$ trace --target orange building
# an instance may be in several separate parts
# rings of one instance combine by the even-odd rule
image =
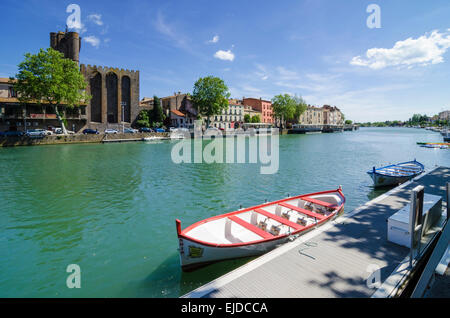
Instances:
[[[270,101],[254,98],[245,98],[244,96],[243,100],[243,104],[247,106],[250,106],[254,109],[260,112],[261,112],[262,118],[261,117],[262,123],[274,123],[273,113],[272,108],[272,102]]]

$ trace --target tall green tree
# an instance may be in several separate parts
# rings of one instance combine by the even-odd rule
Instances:
[[[210,120],[210,116],[221,114],[222,110],[226,110],[228,107],[228,99],[230,96],[227,86],[222,79],[212,76],[208,76],[203,78],[199,78],[194,85],[194,88],[192,96],[193,105],[199,114],[207,117],[207,128],[209,128]]]
[[[244,122],[246,123],[250,123],[251,122],[251,118],[250,114],[245,114],[244,117]]]
[[[150,127],[150,122],[148,112],[147,110],[141,110],[138,115],[138,117],[136,123],[138,127]]]
[[[297,102],[293,97],[288,94],[279,94],[272,98],[272,107],[274,116],[278,121],[280,127],[288,120],[292,120],[296,113],[296,108]]]
[[[295,104],[294,118],[295,123],[299,123],[300,119],[300,116],[306,111],[308,106],[302,97],[297,95],[293,97]]]
[[[88,102],[91,97],[87,95],[85,91],[87,84],[83,76],[80,71],[77,63],[69,59],[64,58],[63,54],[49,47],[47,50],[41,49],[39,53],[35,54],[25,53],[25,60],[18,65],[18,74],[16,74],[16,81],[14,88],[21,102],[35,102],[38,104],[45,103],[52,107],[62,128],[64,134],[68,134],[61,113],[61,109],[62,105],[67,108],[79,106],[82,103]]]
[[[251,118],[251,122],[254,123],[260,123],[261,121],[261,119],[259,115],[255,115]]]
[[[429,117],[428,116],[424,114],[424,115],[419,114],[415,114],[409,119],[409,123],[412,125],[425,125],[428,123],[429,119]]]
[[[162,125],[165,119],[165,115],[164,115],[160,100],[157,96],[154,96],[154,103],[153,108],[150,112],[149,115],[150,121],[152,125],[157,124]]]

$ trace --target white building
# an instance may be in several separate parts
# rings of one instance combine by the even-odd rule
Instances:
[[[447,111],[440,112],[438,116],[439,116],[439,120],[449,120],[450,118],[450,110],[445,110]]]
[[[244,105],[231,101],[230,101],[227,109],[223,110],[221,114],[212,116],[210,124],[211,128],[212,127],[227,129],[235,128],[236,122],[239,126],[243,123],[244,119]]]

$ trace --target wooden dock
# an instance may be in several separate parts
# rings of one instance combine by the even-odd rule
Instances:
[[[387,241],[387,218],[409,203],[411,189],[423,184],[426,193],[442,196],[442,205],[446,206],[445,184],[450,181],[450,168],[439,167],[382,195],[345,215],[306,234],[282,246],[183,296],[187,298],[291,298],[306,297],[310,298],[331,297],[395,297],[401,291],[401,287],[410,278],[409,257],[410,249]],[[423,245],[426,249],[430,240],[442,229],[438,227],[424,237]],[[374,278],[379,277],[379,284],[374,284]]]

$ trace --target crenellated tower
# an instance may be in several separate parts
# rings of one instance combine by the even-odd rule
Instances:
[[[79,55],[81,47],[81,38],[77,32],[57,32],[59,33],[52,32],[50,35],[50,47],[64,54],[64,57],[72,60],[79,63]]]

